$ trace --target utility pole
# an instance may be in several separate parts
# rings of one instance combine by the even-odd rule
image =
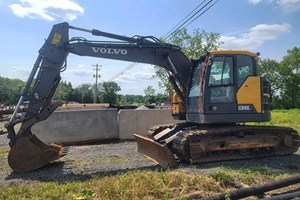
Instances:
[[[98,91],[98,87],[97,89],[98,83],[98,78],[100,78],[100,74],[97,73],[101,70],[100,69],[101,65],[95,64],[97,65],[91,65],[96,68],[92,69],[96,71],[95,75],[94,73],[93,76],[96,80],[95,86],[95,90],[94,103],[97,103]]]

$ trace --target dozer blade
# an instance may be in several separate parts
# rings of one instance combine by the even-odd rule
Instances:
[[[63,156],[62,146],[55,144],[48,145],[39,140],[34,134],[29,137],[22,137],[18,138],[13,146],[10,150],[8,157],[8,163],[11,168],[16,172],[21,173],[32,171],[37,169]]]
[[[134,134],[135,137],[137,141],[138,147],[138,152],[142,154],[143,154],[156,162],[160,165],[165,168],[168,167],[172,167],[176,162],[174,154],[172,153],[168,147],[157,142],[149,138]]]

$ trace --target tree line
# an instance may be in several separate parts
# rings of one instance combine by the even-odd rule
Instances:
[[[271,90],[272,109],[281,109],[300,108],[300,47],[294,47],[288,51],[281,61],[277,61],[273,59],[262,59],[259,63],[259,74],[266,77],[269,81]],[[149,86],[144,90],[145,95],[121,95],[117,93],[122,89],[116,82],[104,82],[99,84],[97,88],[100,88],[100,96],[97,97],[97,103],[125,104],[140,103],[148,104],[153,103],[159,103],[169,101],[169,97],[170,87],[166,73],[161,67],[155,67],[155,75],[153,76],[160,78],[159,85],[160,87],[165,88],[165,94],[155,94],[153,87]],[[192,33],[188,33],[186,29],[184,28],[175,31],[167,42],[181,47],[184,54],[191,59],[196,59],[205,54],[208,50],[217,49],[222,43],[220,40],[220,35],[216,33],[210,33],[200,29],[195,29]],[[90,84],[83,84],[77,87],[73,88],[71,82],[62,81],[59,85],[53,99],[68,101],[71,101],[83,103],[90,103],[94,102],[94,86]],[[20,91],[24,84],[25,83],[18,79],[12,79],[0,77],[0,103],[7,104],[15,104],[18,100]]]
[[[155,103],[160,104],[169,101],[169,96],[164,94],[158,93],[156,94],[152,86],[148,86],[144,91],[146,95],[132,95],[128,94],[124,95],[117,93],[121,91],[121,87],[117,83],[113,82],[104,82],[98,84],[97,88],[99,89],[98,95],[96,103],[107,103],[115,105],[146,104],[150,104]],[[66,102],[89,103],[95,103],[95,85],[89,84],[82,84],[74,88],[70,82],[65,81],[61,81],[53,97],[54,100],[66,101]],[[20,92],[26,83],[19,79],[15,79],[5,78],[0,76],[0,104],[9,105],[15,105],[20,97]]]

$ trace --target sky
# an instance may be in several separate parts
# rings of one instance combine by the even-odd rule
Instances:
[[[38,51],[48,36],[53,25],[62,22],[67,22],[71,25],[87,29],[98,29],[103,31],[131,37],[135,35],[162,37],[166,34],[204,0],[112,0],[108,1],[72,0],[0,0],[0,39],[0,77],[18,78],[26,81],[34,63],[38,55]],[[287,54],[287,50],[300,45],[300,0],[220,0],[205,13],[186,27],[190,34],[196,29],[202,29],[207,32],[220,33],[222,42],[221,49],[241,49],[261,53],[261,58],[268,58],[280,61]],[[93,65],[97,64],[101,65],[99,82],[107,81],[133,63],[104,59],[68,55],[68,68],[61,75],[63,81],[71,82],[74,88],[84,83],[95,83]],[[144,94],[144,89],[149,85],[153,86],[157,94],[164,91],[158,87],[158,78],[153,79],[154,69],[153,65],[137,64],[130,70],[113,80],[121,86],[121,94]],[[70,37],[84,37],[91,40],[110,40],[102,37],[98,38],[89,34],[78,31],[70,31]]]

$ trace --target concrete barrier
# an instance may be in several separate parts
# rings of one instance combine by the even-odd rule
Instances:
[[[172,118],[170,110],[154,109],[155,110],[150,109],[152,110],[120,110],[119,113],[118,117],[119,125],[119,138],[122,140],[130,140],[134,139],[133,133],[136,133],[143,136],[146,136],[149,128],[155,125],[161,124],[165,124],[179,122]]]
[[[159,124],[167,124],[177,122],[172,117],[169,110],[164,110],[160,109],[154,110],[122,110],[118,112],[116,109],[101,109],[99,110],[70,110],[56,111],[46,120],[36,124],[32,128],[32,132],[44,142],[49,143],[53,142],[64,143],[80,143],[104,140],[112,140],[116,139],[125,140],[134,140],[133,133],[135,133],[146,136],[148,130],[151,126]]]
[[[119,139],[118,123],[117,119],[118,111],[115,109],[105,109],[103,110],[79,110],[57,111],[50,115],[48,119],[42,122],[38,123],[32,127],[32,132],[39,138],[44,142],[51,143],[51,142],[70,143],[86,142],[102,140],[111,139]]]

